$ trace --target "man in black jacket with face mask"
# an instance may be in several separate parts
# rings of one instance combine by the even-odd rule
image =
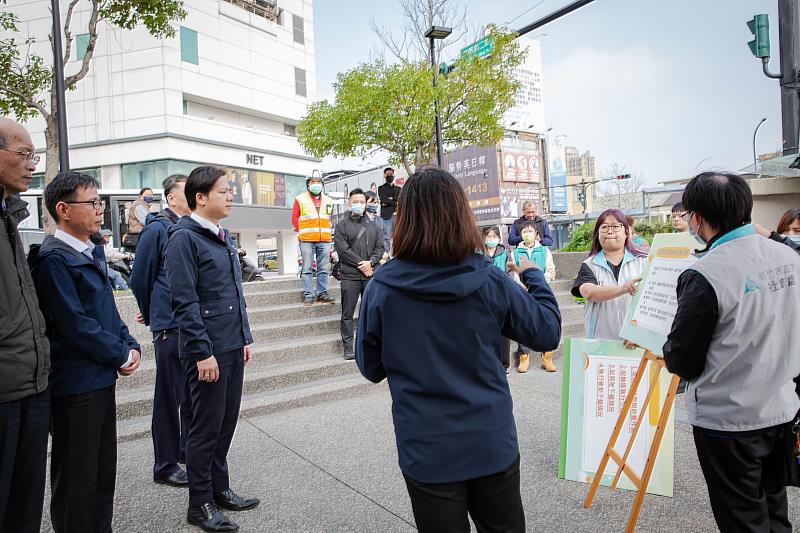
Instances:
[[[342,304],[341,331],[344,348],[344,359],[349,360],[355,359],[353,340],[354,329],[353,317],[358,300],[373,274],[373,269],[380,263],[384,250],[382,229],[377,225],[371,222],[365,214],[366,202],[366,194],[359,188],[351,190],[349,198],[351,208],[348,216],[336,225],[334,244],[341,263],[341,282]]]
[[[381,207],[380,216],[384,219],[387,233],[391,239],[392,230],[395,218],[394,216],[398,200],[401,190],[399,186],[394,185],[394,169],[388,166],[384,171],[385,184],[378,187],[378,194]]]

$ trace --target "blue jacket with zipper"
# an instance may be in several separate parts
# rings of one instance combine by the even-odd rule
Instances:
[[[133,292],[144,320],[154,333],[176,328],[179,326],[173,316],[170,288],[164,259],[169,230],[180,218],[172,210],[166,209],[155,215],[148,215],[146,224],[139,237],[136,252],[136,258],[128,285]]]
[[[229,234],[225,230],[225,241],[187,216],[182,218],[168,230],[169,237],[165,252],[166,272],[170,287],[173,313],[179,328],[180,344],[180,357],[199,361],[217,355],[239,349],[253,342],[249,327],[242,287],[241,270],[237,252],[230,242]]]
[[[460,263],[429,265],[394,259],[376,271],[364,294],[360,311],[355,355],[361,374],[375,383],[387,378],[393,401],[392,410],[401,471],[407,476],[422,483],[451,483],[494,474],[510,466],[519,455],[511,395],[506,374],[501,362],[501,337],[506,336],[538,351],[551,351],[559,345],[561,330],[561,316],[555,297],[539,269],[527,269],[521,276],[528,292],[479,254],[472,254]]]
[[[38,249],[32,248],[28,258],[42,311],[45,317],[51,349],[50,389],[54,396],[83,394],[115,385],[118,369],[127,362],[131,349],[141,350],[139,344],[129,333],[117,310],[110,281],[107,276],[103,246],[96,246],[93,251],[94,261],[55,237],[48,236]]]

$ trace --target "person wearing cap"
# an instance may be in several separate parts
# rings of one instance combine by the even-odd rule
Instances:
[[[130,253],[123,253],[114,248],[111,241],[113,234],[111,230],[103,229],[100,233],[107,263],[110,264],[133,259]],[[129,288],[127,283],[120,272],[111,268],[107,268],[108,277],[117,290],[128,290]]]
[[[333,304],[335,299],[327,293],[330,262],[330,252],[332,237],[331,217],[333,210],[333,203],[330,197],[324,194],[322,179],[318,175],[306,178],[307,191],[296,196],[294,201],[292,215],[292,224],[294,229],[298,234],[302,259],[303,304],[309,306],[316,302]],[[316,292],[312,287],[313,265],[316,260],[317,280]]]

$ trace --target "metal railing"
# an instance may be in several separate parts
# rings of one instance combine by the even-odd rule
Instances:
[[[277,21],[280,13],[280,11],[276,0],[222,0],[239,7],[251,13],[273,21]]]

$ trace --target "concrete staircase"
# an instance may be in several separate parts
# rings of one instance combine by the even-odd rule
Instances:
[[[343,348],[339,331],[340,307],[340,291],[338,282],[333,279],[329,291],[337,300],[337,304],[317,304],[305,308],[301,302],[301,286],[298,277],[281,277],[269,281],[249,283],[244,286],[251,329],[254,339],[252,362],[246,369],[241,416],[250,417],[357,395],[375,386],[360,376],[355,362],[342,359]],[[117,383],[118,438],[124,441],[149,436],[155,371],[152,336],[147,328],[134,321],[138,309],[135,300],[129,293],[117,296],[117,306],[124,321],[143,347],[143,361],[139,370],[131,377],[119,379]],[[580,336],[583,330],[582,321],[583,309],[568,292],[573,282],[566,280],[556,280],[552,285],[561,307],[563,320],[563,336]],[[560,359],[560,348],[555,357]]]

